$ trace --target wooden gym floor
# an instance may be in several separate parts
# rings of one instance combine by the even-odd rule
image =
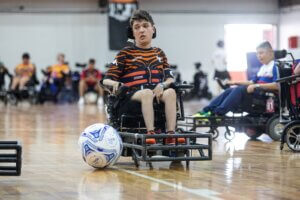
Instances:
[[[80,108],[75,105],[62,105],[24,106],[8,106],[0,108],[0,140],[18,140],[22,142],[23,148],[23,158],[22,175],[18,177],[0,177],[0,200],[65,200],[70,199],[87,200],[102,199],[100,200],[136,199],[219,199],[300,199],[300,154],[292,153],[286,146],[283,151],[279,151],[279,142],[273,142],[267,135],[262,135],[258,141],[251,141],[243,133],[237,134],[235,139],[230,142],[226,141],[222,133],[213,144],[213,161],[191,162],[190,169],[186,169],[184,165],[172,165],[168,162],[152,164],[155,169],[151,170],[144,164],[137,170],[130,158],[121,158],[118,164],[111,168],[103,170],[95,170],[83,162],[77,143],[78,138],[82,130],[89,125],[98,122],[105,122],[103,111],[95,106],[87,106]],[[187,103],[186,107],[188,112],[194,109],[198,105]]]

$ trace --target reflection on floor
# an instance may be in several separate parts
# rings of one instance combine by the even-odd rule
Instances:
[[[238,133],[233,141],[225,140],[221,128],[219,138],[213,142],[213,161],[191,162],[190,168],[186,170],[185,163],[177,164],[165,162],[161,163],[154,163],[152,171],[144,163],[140,168],[136,169],[131,159],[122,157],[114,167],[103,170],[94,170],[83,162],[77,143],[78,138],[82,130],[90,124],[101,122],[105,123],[106,119],[103,110],[93,106],[77,107],[77,105],[45,105],[43,106],[8,106],[0,108],[0,140],[20,140],[23,145],[23,169],[21,177],[0,177],[0,200],[17,199],[44,199],[81,199],[85,200],[92,199],[160,199],[299,199],[300,191],[300,155],[292,153],[286,148],[280,152],[278,142],[273,142],[267,135],[263,135],[256,141],[250,141],[248,137],[242,133]],[[191,113],[204,105],[198,102],[192,102],[185,105],[187,113]]]

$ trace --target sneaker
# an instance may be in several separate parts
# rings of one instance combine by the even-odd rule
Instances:
[[[200,118],[203,117],[201,118],[205,117],[209,117],[213,114],[209,111],[207,112],[199,112],[193,115],[192,116],[192,117],[196,118]]]
[[[84,98],[82,97],[81,96],[78,102],[78,105],[84,105]]]
[[[176,138],[166,138],[166,139],[165,143],[168,144],[175,144],[176,142]],[[185,138],[177,138],[177,142],[181,144],[184,143],[185,143]],[[170,131],[166,134],[175,134],[174,131]]]
[[[185,144],[186,141],[185,138],[177,138],[177,142],[180,144]]]
[[[146,138],[146,144],[156,144],[156,142],[155,138]],[[149,131],[148,130],[147,135],[153,135],[156,133],[153,131]]]

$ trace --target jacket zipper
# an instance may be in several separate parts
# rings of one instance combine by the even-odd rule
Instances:
[[[151,71],[148,64],[147,63],[147,68],[149,75],[148,81],[151,85],[152,81],[150,80],[152,80],[152,76]]]

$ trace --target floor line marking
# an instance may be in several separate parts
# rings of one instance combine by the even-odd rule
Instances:
[[[197,196],[204,197],[208,199],[215,200],[221,200],[221,198],[215,196],[221,194],[213,190],[207,189],[191,189],[178,184],[173,183],[156,178],[155,178],[142,174],[129,170],[115,168],[118,169],[120,171],[122,171],[129,174],[143,178],[154,182],[166,185],[175,189],[179,190],[196,195]]]

